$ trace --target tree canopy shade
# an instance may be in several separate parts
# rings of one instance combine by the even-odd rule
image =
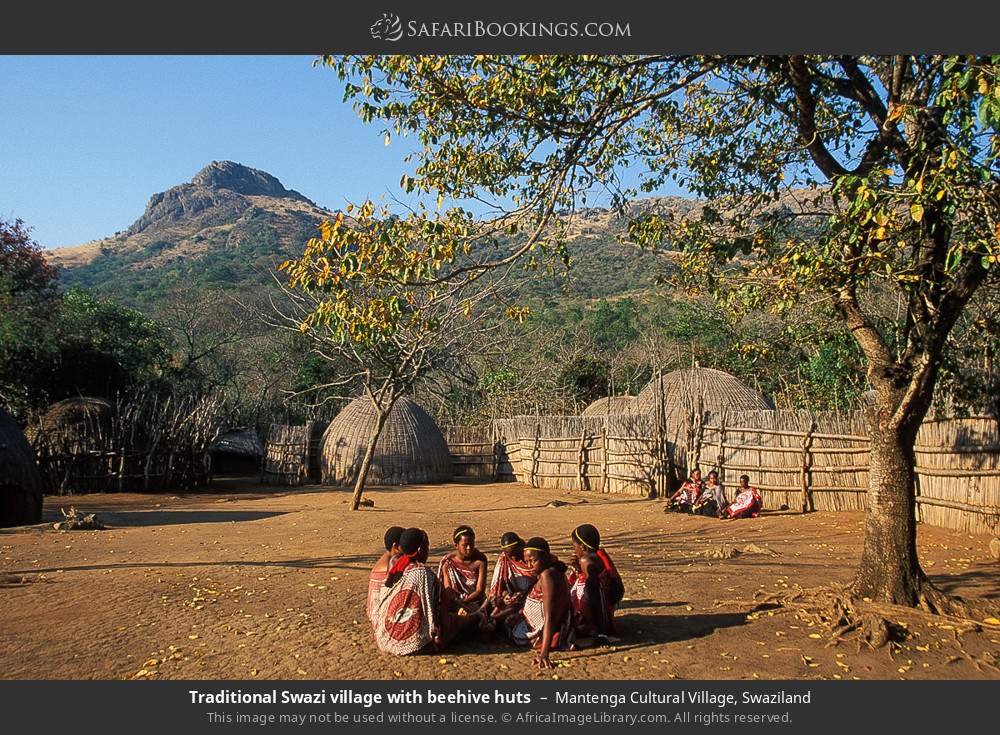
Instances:
[[[559,246],[560,232],[553,211],[574,208],[598,191],[607,191],[620,206],[636,192],[622,185],[623,168],[634,167],[642,189],[653,191],[670,179],[713,202],[678,217],[648,210],[632,218],[628,239],[636,245],[679,250],[689,284],[713,293],[734,312],[763,307],[780,314],[804,301],[831,304],[864,353],[868,380],[873,388],[871,477],[865,546],[853,592],[879,601],[944,609],[950,604],[924,578],[916,553],[913,440],[929,406],[950,332],[975,292],[996,279],[1000,257],[1000,57],[949,57],[931,55],[882,57],[542,56],[366,56],[323,59],[338,71],[362,119],[383,125],[387,143],[395,134],[417,136],[414,172],[400,182],[406,191],[438,196],[439,211],[420,210],[406,220],[409,231],[434,233],[418,261],[434,264],[421,278],[439,282]],[[496,215],[473,229],[469,213],[442,202],[475,199]],[[519,247],[509,254],[491,250],[491,236],[500,231],[523,233]],[[888,298],[899,305],[895,316],[874,307]]]

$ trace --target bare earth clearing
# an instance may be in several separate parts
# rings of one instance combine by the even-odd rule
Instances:
[[[568,533],[580,522],[597,524],[626,582],[626,597],[617,616],[622,643],[615,648],[556,653],[558,678],[763,678],[998,678],[1000,673],[988,663],[1000,657],[1000,629],[963,633],[947,620],[911,615],[904,620],[914,635],[900,649],[860,650],[853,641],[825,648],[828,639],[789,610],[752,612],[755,592],[849,581],[860,554],[864,515],[857,513],[776,514],[732,523],[662,513],[663,503],[614,496],[531,490],[515,484],[449,485],[370,490],[375,507],[353,513],[347,510],[348,492],[315,487],[280,492],[230,480],[205,493],[182,496],[119,494],[46,499],[45,525],[0,531],[0,677],[15,678],[345,679],[350,678],[498,679],[552,676],[534,671],[531,654],[499,642],[468,642],[440,654],[396,658],[378,653],[364,611],[367,575],[388,525],[426,527],[438,559],[457,524],[470,522],[477,531],[479,545],[492,559],[502,531],[547,536],[560,556],[569,557]],[[987,551],[988,539],[922,525],[919,544],[925,567],[939,586],[951,593],[1000,599],[1000,570]],[[71,503],[113,526],[110,530],[58,532],[51,525]],[[723,543],[759,549],[728,560],[704,555]],[[553,499],[586,504],[545,507]]]

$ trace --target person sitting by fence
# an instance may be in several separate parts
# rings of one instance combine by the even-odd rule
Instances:
[[[438,638],[438,616],[435,574],[426,565],[429,544],[427,534],[418,528],[408,528],[399,537],[400,553],[394,558],[384,581],[385,590],[374,606],[371,620],[376,644],[381,651],[397,655],[406,655],[419,652],[433,645]]]
[[[700,470],[696,468],[691,473],[689,478],[668,500],[665,511],[670,512],[677,512],[690,513],[693,507],[697,502],[702,491],[703,485]]]
[[[384,541],[385,551],[373,567],[369,575],[367,606],[366,610],[368,618],[372,620],[373,612],[384,589],[384,584],[392,559],[400,554],[399,540],[404,528],[397,526],[392,526],[384,533]]]
[[[723,517],[731,519],[742,518],[756,518],[763,509],[762,497],[759,489],[750,485],[750,479],[748,475],[741,475],[736,495],[732,504],[728,506]]]
[[[728,505],[724,487],[718,482],[718,471],[713,470],[709,472],[701,493],[698,499],[692,506],[692,513],[705,516],[719,518]]]
[[[568,584],[566,578],[567,566],[551,554],[548,542],[541,537],[533,537],[524,544],[524,560],[537,580],[529,592],[519,612],[507,619],[507,629],[512,641],[518,645],[531,646],[537,651],[535,661],[540,669],[552,669],[553,665],[549,657],[551,650],[572,647],[573,621]]]
[[[608,644],[614,632],[614,609],[624,596],[624,586],[620,575],[610,557],[602,546],[599,532],[593,525],[585,524],[576,528],[571,535],[574,573],[570,575],[570,594],[575,626],[579,635],[594,637],[596,643]]]
[[[495,564],[489,591],[489,600],[492,607],[492,616],[494,620],[500,620],[517,612],[524,603],[525,598],[537,580],[524,558],[524,542],[515,532],[505,532],[500,540],[501,551]]]

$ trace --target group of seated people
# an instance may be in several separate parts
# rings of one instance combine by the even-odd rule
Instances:
[[[454,549],[443,557],[434,572],[428,565],[429,537],[423,529],[392,527],[385,533],[385,552],[373,568],[369,577],[367,609],[377,646],[384,652],[401,655],[439,649],[470,634],[488,638],[502,635],[515,644],[535,649],[537,666],[551,669],[550,650],[577,648],[588,638],[597,645],[612,642],[614,609],[624,596],[624,585],[594,526],[585,523],[571,533],[573,552],[569,566],[552,554],[548,541],[538,536],[525,541],[512,531],[500,538],[500,550],[487,588],[488,559],[475,545],[475,531],[468,525],[459,526],[452,535]]]
[[[695,469],[678,490],[669,498],[665,511],[694,514],[725,519],[756,518],[764,508],[760,489],[750,485],[749,475],[740,476],[735,498],[732,503],[728,502],[725,489],[719,482],[718,473],[714,470],[709,472],[707,480],[702,481],[700,469]]]

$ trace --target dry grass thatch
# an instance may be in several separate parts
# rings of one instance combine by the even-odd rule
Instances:
[[[452,464],[447,443],[433,419],[417,404],[407,398],[399,398],[392,408],[375,449],[375,453],[367,478],[368,483],[393,485],[447,481],[452,477]],[[322,483],[338,485],[353,484],[361,464],[377,418],[376,410],[367,397],[361,397],[348,404],[328,426],[323,437],[320,459]]]
[[[112,404],[104,399],[89,397],[74,397],[59,401],[51,405],[42,416],[33,430],[39,439],[50,446],[57,446],[64,451],[87,451],[100,448],[106,438],[110,435],[114,412]]]
[[[264,453],[264,449],[256,430],[250,427],[232,429],[224,432],[209,446],[209,451],[213,453],[224,453],[252,458],[261,458]]]
[[[737,378],[723,371],[709,368],[696,367],[673,371],[662,376],[664,406],[668,416],[679,412],[686,415],[693,408],[699,411],[750,410],[773,410],[774,406],[769,399]],[[638,411],[647,412],[656,410],[659,377],[655,377],[640,393],[636,400]]]
[[[594,416],[618,415],[635,413],[637,409],[637,400],[635,396],[622,395],[620,396],[612,396],[598,399],[589,405],[581,412],[581,416],[589,417]]]
[[[0,527],[4,527],[37,523],[41,520],[42,502],[42,483],[33,452],[19,426],[9,414],[0,408]]]

